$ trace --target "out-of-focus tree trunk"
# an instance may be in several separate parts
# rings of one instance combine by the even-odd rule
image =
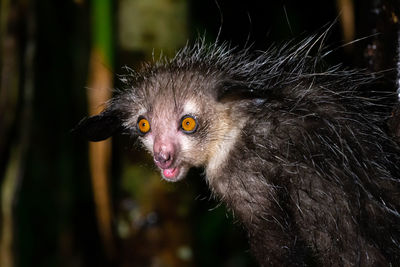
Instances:
[[[93,115],[99,113],[102,109],[104,103],[111,97],[113,81],[112,76],[112,63],[113,59],[112,54],[112,2],[109,0],[94,0],[91,7],[92,25],[92,45],[90,57],[88,89],[89,115]],[[90,167],[95,205],[98,222],[98,227],[102,238],[106,253],[111,260],[114,256],[115,250],[114,246],[112,226],[112,215],[110,191],[109,183],[110,175],[111,140],[105,140],[105,141],[89,144]]]
[[[0,162],[4,162],[4,174],[0,166],[0,172],[4,178],[1,180],[1,215],[0,266],[14,267],[14,233],[14,204],[18,196],[18,188],[24,174],[26,157],[31,130],[31,119],[34,84],[34,75],[35,37],[35,16],[32,2],[28,1],[1,1],[1,18],[0,51],[1,55],[0,98]],[[15,127],[15,135],[10,135],[12,127]],[[20,102],[21,106],[16,105]]]
[[[19,61],[20,53],[19,49],[20,43],[20,38],[17,25],[21,22],[21,17],[19,5],[8,0],[2,0],[0,3],[0,54],[0,109],[0,172],[4,171],[7,156],[10,142],[10,134],[11,128],[15,120],[19,90],[20,81],[19,78]]]
[[[352,0],[336,0],[340,23],[341,24],[342,32],[343,39],[345,43],[349,43],[353,41],[355,37],[355,22],[354,1]],[[352,46],[345,46],[345,50],[346,49],[348,53],[352,51]]]

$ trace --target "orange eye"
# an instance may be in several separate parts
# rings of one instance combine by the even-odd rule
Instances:
[[[187,116],[189,115],[182,117],[182,121],[181,126],[183,130],[184,131],[188,133],[194,133],[197,128],[197,124],[196,119],[191,116]]]
[[[138,121],[138,127],[139,131],[143,134],[147,133],[150,129],[150,123],[144,118],[143,118]]]

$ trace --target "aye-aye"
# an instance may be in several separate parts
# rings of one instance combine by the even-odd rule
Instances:
[[[377,86],[373,77],[361,71],[345,70],[339,66],[324,68],[321,60],[326,54],[321,45],[323,36],[313,36],[295,44],[291,43],[262,52],[233,49],[228,45],[206,44],[201,40],[184,48],[171,60],[164,59],[145,65],[137,72],[132,71],[121,77],[127,87],[111,99],[102,113],[82,120],[74,130],[93,141],[103,140],[118,132],[124,132],[139,138],[144,147],[150,152],[164,179],[173,183],[183,179],[192,166],[204,168],[206,180],[213,194],[228,207],[246,229],[252,252],[261,266],[394,266],[400,263],[400,148],[383,130],[384,118],[380,111],[380,101],[366,98],[363,92]]]

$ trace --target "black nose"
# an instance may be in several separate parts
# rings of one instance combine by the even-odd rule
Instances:
[[[172,157],[170,153],[161,151],[160,153],[154,155],[154,160],[157,165],[161,168],[167,168],[171,165],[172,161]]]

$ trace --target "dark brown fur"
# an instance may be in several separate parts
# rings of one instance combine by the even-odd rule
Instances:
[[[168,159],[184,175],[190,166],[203,166],[211,190],[239,219],[247,231],[252,251],[261,266],[395,266],[400,263],[400,148],[382,130],[383,116],[369,110],[380,110],[380,103],[365,99],[360,93],[374,84],[374,78],[357,71],[343,70],[339,67],[324,69],[318,68],[324,50],[318,49],[312,57],[310,52],[323,37],[313,36],[296,45],[275,49],[256,55],[243,51],[235,52],[225,46],[207,45],[201,42],[184,49],[172,60],[145,66],[140,73],[131,73],[123,77],[129,88],[115,97],[102,114],[86,119],[76,129],[92,140],[102,140],[122,129],[134,135],[138,132],[136,123],[139,115],[147,117],[154,129],[140,138],[153,155],[153,149],[170,144]],[[194,134],[186,134],[179,130],[179,122],[189,101],[198,108],[191,113],[198,119],[198,128]],[[165,163],[156,162],[162,171],[166,170]]]

